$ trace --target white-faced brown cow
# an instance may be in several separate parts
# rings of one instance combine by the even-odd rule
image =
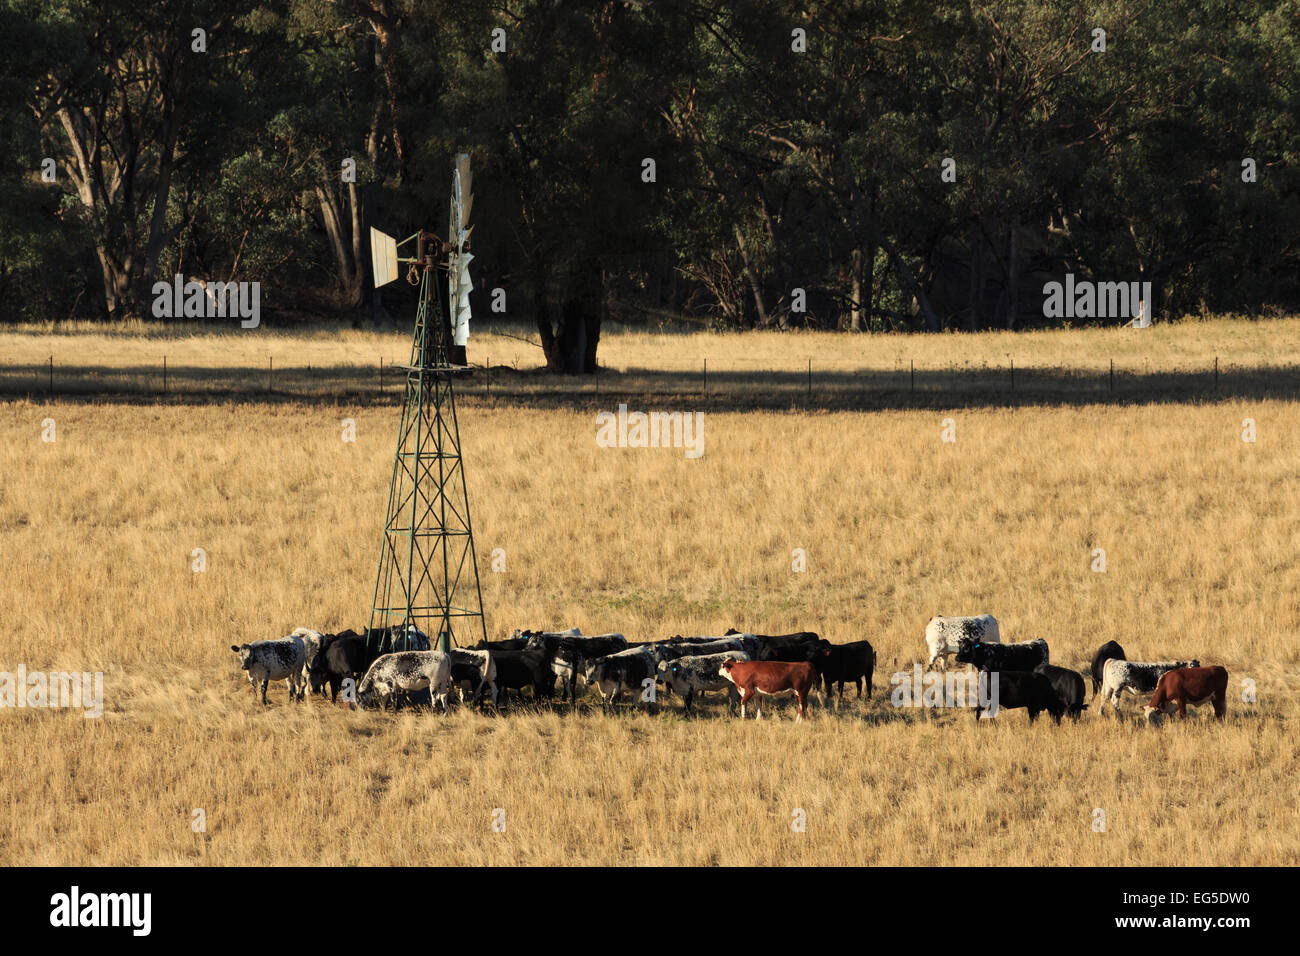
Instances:
[[[1169,670],[1160,677],[1153,696],[1145,711],[1146,719],[1152,723],[1159,715],[1176,713],[1181,717],[1186,717],[1186,706],[1200,707],[1207,703],[1212,703],[1217,720],[1224,720],[1226,713],[1226,693],[1228,681],[1228,671],[1222,666],[1188,667]]]
[[[740,690],[741,700],[740,717],[744,720],[747,703],[758,693],[771,696],[792,693],[798,698],[798,714],[796,721],[801,720],[806,711],[808,694],[817,682],[817,674],[812,664],[806,662],[740,661],[729,657],[720,664],[719,674],[732,682]],[[756,702],[756,719],[761,718],[761,706]]]

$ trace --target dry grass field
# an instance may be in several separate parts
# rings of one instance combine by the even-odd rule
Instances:
[[[704,402],[713,407],[825,408],[944,407],[948,404],[1071,403],[1228,398],[1300,398],[1300,316],[1261,321],[1222,318],[1158,324],[1142,332],[1120,328],[934,335],[849,335],[825,332],[773,333],[633,330],[612,323],[603,334],[598,355],[602,375],[562,377],[530,374],[544,363],[535,328],[506,320],[476,325],[470,361],[492,369],[462,378],[465,396],[531,405],[635,399]],[[34,398],[86,396],[192,400],[398,401],[402,390],[396,373],[380,369],[410,359],[410,331],[377,332],[326,325],[285,329],[196,326],[188,323],[123,324],[105,329],[82,321],[0,328],[0,396]]]
[[[1300,482],[1300,404],[1269,399],[1193,403],[832,411],[816,409],[706,412],[703,458],[687,460],[680,449],[598,449],[591,409],[520,406],[466,397],[460,412],[490,634],[526,626],[573,626],[643,639],[737,628],[773,634],[808,627],[837,642],[868,638],[879,654],[875,696],[796,723],[785,700],[742,725],[715,699],[689,720],[672,698],[655,713],[526,708],[507,715],[348,712],[317,699],[290,705],[281,682],[261,707],[228,647],[309,626],[331,631],[365,624],[397,421],[393,407],[285,401],[133,404],[11,399],[0,410],[0,669],[103,671],[106,712],[96,720],[65,710],[0,710],[0,864],[1060,864],[1300,864]],[[1126,718],[1030,724],[1022,710],[976,725],[969,712],[928,714],[889,705],[889,676],[923,659],[922,630],[933,613],[996,614],[1005,640],[1048,639],[1054,662],[1083,669],[1097,645],[1116,638],[1134,659],[1197,657],[1231,671],[1228,721],[1219,725],[1205,712],[1152,729],[1133,719],[1141,703],[1129,696]],[[1300,359],[1296,319],[1279,324],[1218,322],[1159,329],[1145,341],[1158,361],[1195,365],[1238,348],[1285,364]],[[1104,362],[1103,332],[1014,337],[1025,360]],[[668,337],[630,333],[601,343],[606,362],[628,368],[669,364]],[[786,354],[830,337],[718,336],[719,363]],[[6,363],[36,362],[45,346],[32,331],[0,335]],[[126,362],[141,338],[71,337],[69,345]],[[996,335],[959,337],[966,361],[1002,356],[1012,340]],[[874,347],[892,364],[893,339],[859,338],[844,368]],[[939,349],[947,337],[906,339],[908,349]],[[506,572],[487,571],[491,549],[505,549]],[[1241,679],[1257,682],[1258,703],[1241,702]],[[356,443],[341,441],[341,419],[356,419]],[[807,549],[807,571],[791,572],[793,548]],[[192,549],[206,549],[207,571],[191,572]],[[1107,571],[1091,571],[1093,548],[1106,549]],[[956,442],[939,440],[945,417],[955,419]],[[1244,418],[1256,422],[1258,441],[1241,441]],[[206,833],[191,831],[194,809],[206,811]],[[55,420],[56,441],[42,442],[44,419]],[[505,832],[492,830],[494,808],[505,809]],[[806,832],[791,830],[794,810],[806,813]]]

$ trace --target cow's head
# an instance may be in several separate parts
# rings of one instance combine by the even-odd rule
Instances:
[[[320,648],[309,667],[308,676],[311,694],[324,694],[327,676],[326,657],[326,651],[337,639],[338,635],[325,635],[322,640]]]
[[[958,640],[958,648],[956,652],[955,659],[957,663],[972,663],[977,650],[982,647],[982,643],[971,638],[963,637]]]
[[[1161,713],[1158,709],[1148,705],[1144,709],[1145,719],[1149,725],[1158,725],[1162,717]],[[1176,710],[1176,704],[1172,707]]]
[[[242,670],[249,670],[253,663],[253,653],[250,644],[245,644],[241,645],[232,645],[231,650],[235,652],[239,657]]]
[[[728,636],[737,635],[742,633],[734,628],[730,628],[726,631],[724,636]]]
[[[730,677],[732,669],[738,662],[735,658],[727,657],[721,664],[719,668],[719,676]]]

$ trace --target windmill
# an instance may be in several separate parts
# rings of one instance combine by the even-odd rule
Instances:
[[[449,363],[449,345],[466,345],[470,315],[468,265],[473,257],[467,250],[472,193],[468,154],[460,154],[455,162],[447,242],[424,229],[400,241],[372,227],[370,237],[375,287],[397,279],[399,263],[408,265],[407,278],[419,291],[410,363],[396,368],[406,372],[405,398],[393,466],[368,633],[382,651],[427,648],[430,635],[443,651],[475,632],[487,640],[453,388],[453,377],[469,367]],[[433,285],[444,266],[439,260],[445,251],[449,284],[450,342]]]

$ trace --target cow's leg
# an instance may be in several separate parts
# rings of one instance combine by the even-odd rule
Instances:
[[[261,681],[261,698],[263,705],[267,704],[266,696],[269,683],[269,676]]]
[[[743,721],[746,717],[746,707],[749,700],[753,695],[753,692],[749,690],[741,690],[740,707],[740,717]]]
[[[798,704],[798,711],[796,719],[796,722],[802,721],[806,708],[807,694],[797,694]]]
[[[1180,696],[1177,701],[1178,707],[1178,713],[1181,719],[1186,717],[1186,700],[1185,696]]]
[[[1226,694],[1221,694],[1216,692],[1213,699],[1213,705],[1216,719],[1220,720],[1224,720],[1226,715]]]
[[[1038,714],[1038,710],[1031,708],[1027,708],[1030,723],[1034,722]]]
[[[683,697],[685,713],[690,714],[691,712],[695,691],[693,687],[687,690]]]

